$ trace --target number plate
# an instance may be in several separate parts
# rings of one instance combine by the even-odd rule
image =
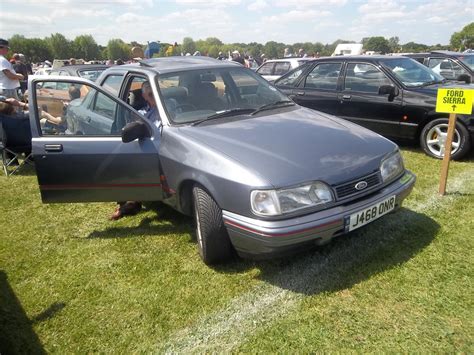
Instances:
[[[384,200],[365,209],[350,215],[349,222],[349,232],[363,226],[371,222],[393,210],[395,207],[396,196],[394,195]]]

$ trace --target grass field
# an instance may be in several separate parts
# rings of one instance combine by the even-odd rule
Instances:
[[[106,220],[114,207],[113,203],[42,205],[33,170],[9,178],[1,177],[0,282],[0,353],[35,352],[71,353],[162,352],[331,352],[335,351],[473,353],[474,316],[473,307],[474,154],[464,161],[451,163],[447,197],[437,196],[440,161],[429,158],[416,149],[404,148],[405,165],[417,174],[419,180],[404,208],[326,246],[287,258],[263,262],[240,260],[224,267],[210,268],[202,264],[192,239],[192,221],[167,208],[146,211],[136,216],[113,222]]]

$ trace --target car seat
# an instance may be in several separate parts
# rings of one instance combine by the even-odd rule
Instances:
[[[12,175],[25,165],[28,164],[32,165],[33,163],[31,156],[32,144],[31,142],[32,138],[30,126],[30,122],[28,117],[20,117],[0,115],[0,150],[3,169],[6,176]],[[21,161],[20,158],[24,158]]]
[[[197,108],[202,109],[212,109],[217,111],[223,109],[224,105],[222,101],[218,98],[217,89],[213,83],[209,82],[200,82],[194,89],[193,103]]]

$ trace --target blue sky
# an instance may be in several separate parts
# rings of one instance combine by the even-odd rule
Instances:
[[[80,34],[91,34],[99,44],[105,45],[110,38],[121,38],[127,42],[136,41],[143,43],[150,40],[159,40],[163,42],[181,42],[184,37],[191,37],[196,40],[215,36],[226,43],[235,42],[256,42],[263,43],[272,40],[289,44],[297,42],[315,42],[330,43],[338,39],[359,41],[364,37],[379,35],[386,37],[399,36],[401,44],[411,41],[428,44],[448,44],[451,34],[474,20],[474,0],[262,0],[52,0],[0,0],[0,37],[7,38],[14,34],[21,34],[27,37],[43,37],[58,32],[71,39]]]

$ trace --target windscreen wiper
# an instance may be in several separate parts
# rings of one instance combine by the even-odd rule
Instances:
[[[215,119],[226,117],[234,116],[235,115],[249,113],[253,113],[255,109],[247,108],[235,108],[226,110],[222,111],[219,111],[203,119],[193,122],[192,125],[193,126],[200,124],[200,123]]]
[[[293,106],[296,104],[293,101],[289,100],[281,100],[275,102],[264,105],[253,111],[250,115],[252,115],[252,116],[260,112],[267,110],[273,109],[278,107]]]
[[[420,87],[423,87],[436,84],[440,84],[444,82],[444,80],[434,80],[432,81],[426,82],[420,85]]]

